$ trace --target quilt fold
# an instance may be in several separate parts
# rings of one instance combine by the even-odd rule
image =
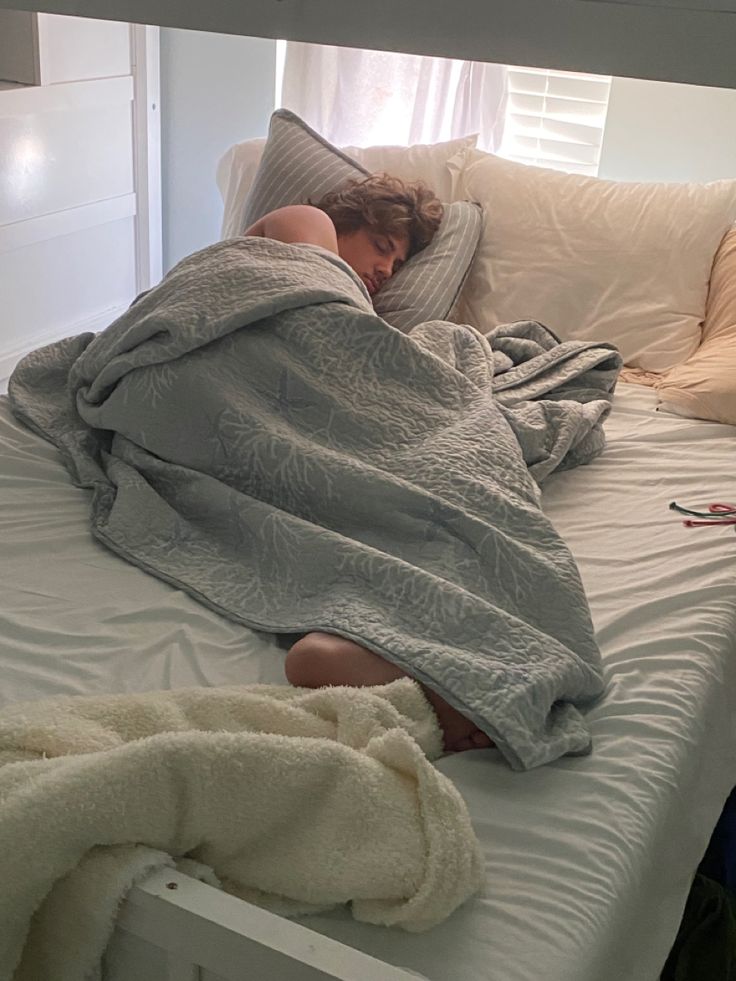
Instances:
[[[533,321],[501,327],[486,338],[472,327],[435,320],[403,334],[376,316],[362,282],[340,258],[316,247],[240,237],[188,256],[103,333],[68,339],[27,355],[10,380],[9,395],[15,415],[58,446],[75,482],[92,490],[92,533],[113,551],[240,623],[261,630],[292,634],[320,630],[345,636],[386,657],[437,692],[490,736],[513,768],[524,769],[591,748],[583,712],[603,691],[601,663],[580,578],[571,554],[541,509],[539,482],[556,469],[587,462],[603,449],[602,427],[622,359],[611,345],[559,341]]]

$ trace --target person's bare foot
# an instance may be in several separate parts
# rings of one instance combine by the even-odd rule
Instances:
[[[407,672],[373,652],[350,640],[336,635],[316,631],[307,634],[295,643],[287,653],[285,668],[287,680],[294,686],[315,688],[334,685],[345,685],[359,687],[387,684],[401,677],[410,676]],[[435,711],[442,731],[445,751],[451,752],[490,747],[494,745],[490,738],[434,691],[422,684],[424,693]]]

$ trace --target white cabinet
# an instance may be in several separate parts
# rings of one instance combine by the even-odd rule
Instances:
[[[131,66],[129,24],[118,22],[31,12],[0,10],[0,79],[11,82],[40,85],[124,75],[130,74]]]
[[[158,28],[37,14],[25,15],[26,21],[0,10],[0,64],[10,48],[8,29],[11,25],[17,41],[29,25],[37,83],[8,82],[0,85],[0,386],[24,353],[62,337],[104,328],[124,310],[137,293],[155,284],[161,277],[160,135],[159,127]]]

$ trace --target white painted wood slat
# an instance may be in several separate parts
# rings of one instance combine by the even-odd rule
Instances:
[[[503,142],[499,151],[501,155],[522,162],[572,172],[596,175],[598,167],[607,111],[611,80],[610,76],[596,76],[580,73],[548,71],[534,68],[514,67],[509,69],[509,93]]]
[[[136,212],[136,195],[132,193],[126,195],[94,202],[90,204],[68,209],[5,225],[0,225],[0,253],[9,252],[64,235],[68,235],[106,223],[135,216]]]
[[[138,292],[157,284],[162,279],[162,240],[161,129],[160,94],[160,31],[158,27],[133,25],[131,33],[132,62],[134,67],[135,95],[133,102],[134,170],[137,199],[136,238]]]
[[[41,10],[188,29],[396,51],[507,64],[518,64],[736,88],[736,60],[733,55],[736,26],[736,0],[488,0],[403,0],[374,0],[369,4],[347,3],[343,0],[286,0],[240,3],[229,0],[210,0],[206,3],[164,0],[53,0],[0,0],[0,7],[24,10]]]
[[[226,981],[263,981],[270,978],[289,981],[416,981],[417,975],[398,968],[189,877],[170,870],[164,870],[151,876],[131,891],[119,914],[118,928],[178,954],[184,964],[188,959],[202,968],[202,977]]]
[[[27,86],[15,87],[5,92],[0,100],[0,118],[15,115],[25,115],[34,113],[81,109],[94,106],[106,106],[120,102],[129,103],[133,97],[133,79],[130,75],[112,78],[61,83],[53,86]]]

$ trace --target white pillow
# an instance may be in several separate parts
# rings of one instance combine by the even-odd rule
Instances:
[[[225,240],[240,235],[243,230],[245,204],[247,196],[254,179],[266,141],[264,137],[249,140],[236,144],[228,149],[218,163],[216,173],[216,181],[223,200],[224,209],[221,230],[221,239]]]
[[[443,202],[448,203],[459,199],[452,196],[453,179],[447,163],[461,151],[474,149],[477,143],[478,133],[468,136],[435,144],[419,144],[412,146],[400,146],[344,147],[342,151],[355,160],[371,173],[385,173],[406,181],[423,180]]]
[[[462,150],[474,148],[477,141],[477,134],[433,145],[400,146],[350,147],[340,149],[371,173],[384,172],[407,181],[423,179],[441,200],[447,202],[456,200],[452,195],[452,177],[447,166],[448,160]],[[239,143],[229,148],[218,163],[216,179],[224,204],[221,238],[226,239],[242,234],[246,199],[256,173],[267,138],[257,138]]]
[[[706,184],[624,183],[563,173],[510,161],[478,150],[462,151],[448,163],[453,176],[453,196],[478,201],[483,207],[485,225],[475,259],[462,292],[454,319],[467,322],[484,332],[502,323],[529,319],[541,321],[562,338],[606,341],[617,345],[627,364],[659,373],[686,360],[700,344],[710,272],[718,245],[736,216],[736,180],[721,180]]]

